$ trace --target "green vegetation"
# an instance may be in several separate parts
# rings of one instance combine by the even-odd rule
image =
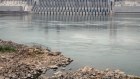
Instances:
[[[3,45],[0,45],[0,52],[12,52],[16,51],[16,48],[11,46],[5,45],[1,46]]]

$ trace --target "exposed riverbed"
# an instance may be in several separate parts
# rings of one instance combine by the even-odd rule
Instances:
[[[62,51],[64,55],[74,59],[74,63],[73,61],[69,66],[73,69],[77,69],[84,66],[88,65],[100,69],[112,68],[113,69],[120,69],[124,71],[129,74],[131,74],[140,75],[140,57],[139,59],[140,53],[140,36],[139,38],[140,32],[140,15],[124,15],[106,16],[102,17],[98,16],[58,16],[30,15],[23,15],[21,16],[0,16],[0,38],[6,40],[11,40],[16,42],[31,45],[29,44],[35,43],[43,45],[48,47],[52,49],[53,50],[57,50]]]

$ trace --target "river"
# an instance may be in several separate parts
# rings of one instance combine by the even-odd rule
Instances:
[[[136,75],[140,76],[140,22],[140,15],[138,14],[123,14],[108,16],[92,16],[88,15],[88,16],[75,15],[71,16],[61,15],[45,15],[33,14],[31,15],[0,15],[0,39],[6,40],[10,40],[14,41],[18,43],[29,44],[40,44],[44,46],[46,46],[52,49],[53,50],[57,50],[63,52],[64,55],[73,59],[74,59],[74,62],[69,65],[68,67],[70,67],[74,70],[87,65],[93,67],[103,70],[102,69],[110,68],[113,69],[119,69],[126,72],[128,74]]]

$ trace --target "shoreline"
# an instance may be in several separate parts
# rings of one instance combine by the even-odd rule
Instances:
[[[19,79],[17,78],[24,79],[140,79],[140,77],[134,76],[135,75],[130,75],[124,74],[126,73],[122,71],[117,69],[118,70],[113,70],[107,69],[103,71],[97,70],[99,69],[92,68],[88,66],[82,67],[84,68],[79,68],[79,70],[74,71],[70,69],[69,69],[70,71],[65,72],[65,67],[70,64],[73,60],[70,58],[66,57],[63,55],[58,51],[54,51],[47,48],[43,48],[40,46],[35,45],[33,46],[29,46],[22,44],[18,44],[11,41],[8,41],[0,40],[0,47],[1,45],[0,52],[0,78],[5,79],[5,78],[12,79]],[[56,70],[61,67],[61,70],[54,73],[54,75],[50,76],[45,76],[45,74],[51,70],[56,71]]]

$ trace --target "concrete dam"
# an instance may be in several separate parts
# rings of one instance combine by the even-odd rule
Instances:
[[[115,1],[113,10],[115,14],[116,13],[140,13],[140,0],[118,0],[116,1]]]
[[[32,5],[32,3],[35,1],[31,0],[0,0],[0,11],[1,13],[5,13],[8,12],[6,13],[10,12],[8,13],[13,12],[21,12],[19,13],[26,12],[31,12],[32,8],[33,3]]]
[[[113,3],[111,0],[0,0],[0,12],[25,12],[30,13],[47,14],[59,14],[72,15],[76,14],[85,15],[110,15],[108,14],[112,13]]]

